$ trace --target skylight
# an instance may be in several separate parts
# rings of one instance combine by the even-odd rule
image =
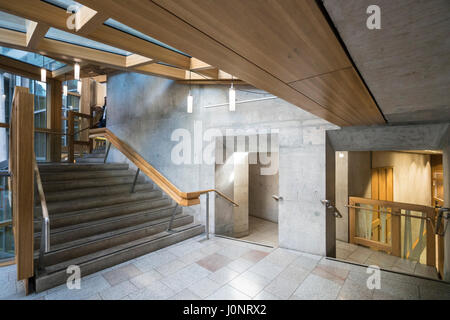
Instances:
[[[53,28],[50,28],[45,37],[51,39],[65,42],[94,49],[112,53],[117,54],[124,56],[128,56],[133,53],[127,51],[116,48],[102,43],[91,40],[80,36]]]
[[[57,70],[65,66],[65,64],[47,57],[43,57],[42,55],[35,53],[20,50],[16,49],[8,48],[0,46],[0,55],[8,57],[26,63],[39,67],[43,67],[42,66],[44,62],[44,67],[48,70],[53,71]]]
[[[25,33],[26,32],[26,28],[27,20],[23,18],[19,17],[3,12],[0,11],[0,28],[2,28],[21,32]]]
[[[78,8],[78,9],[83,6],[82,5],[75,1],[69,0],[43,0],[43,1],[61,8],[65,10],[67,10],[69,7],[74,8]],[[75,12],[77,11],[76,9]]]
[[[123,32],[134,36],[141,39],[148,41],[152,43],[173,51],[177,52],[188,57],[190,57],[189,55],[180,51],[161,42],[145,34],[138,31],[119,22],[115,20],[110,18],[104,24],[108,26]]]

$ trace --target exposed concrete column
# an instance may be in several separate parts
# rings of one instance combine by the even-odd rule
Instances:
[[[443,141],[443,160],[444,182],[444,199],[445,207],[450,207],[450,129]],[[444,278],[446,281],[450,281],[450,228],[447,228],[447,232],[445,233],[444,242]]]

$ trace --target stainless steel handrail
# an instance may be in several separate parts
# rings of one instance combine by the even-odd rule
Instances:
[[[46,252],[47,254],[50,250],[50,219],[47,205],[44,192],[41,178],[38,166],[36,160],[34,163],[34,168],[36,176],[36,182],[40,199],[42,211],[42,218],[41,237],[40,242],[39,257],[38,266],[40,270],[45,269],[44,258]]]

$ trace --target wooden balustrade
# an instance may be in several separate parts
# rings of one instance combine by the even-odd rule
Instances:
[[[372,247],[389,253],[396,256],[401,256],[401,217],[409,217],[413,219],[422,219],[426,224],[426,261],[428,266],[436,266],[436,250],[435,246],[436,240],[436,236],[434,231],[435,217],[435,211],[433,207],[396,202],[390,201],[376,200],[357,197],[350,197],[348,206],[349,210],[349,227],[350,243],[363,245],[368,247]],[[381,213],[380,218],[381,220],[381,214],[391,215],[391,241],[382,242],[377,240],[357,236],[356,232],[357,214],[366,214],[363,212],[357,212],[357,210],[364,210]],[[409,212],[411,211],[423,213],[423,216],[415,216],[407,213],[403,213],[402,210]]]
[[[182,206],[190,206],[200,204],[200,195],[211,192],[214,192],[236,206],[239,206],[235,202],[217,190],[213,189],[204,190],[192,192],[182,192],[172,183],[157,170],[152,166],[130,146],[116,136],[109,130],[104,128],[90,130],[90,138],[102,137],[106,139],[117,149],[121,152],[159,187],[177,203]]]
[[[78,146],[85,146],[89,148],[89,152],[91,152],[93,146],[92,139],[88,138],[88,140],[86,141],[79,140],[75,140],[77,134],[90,129],[93,125],[93,120],[92,116],[87,114],[72,111],[68,111],[68,131],[67,135],[68,139],[68,162],[73,163],[75,159],[75,148],[78,144]],[[85,128],[81,128],[81,124],[83,123],[83,120],[88,120],[89,124]],[[80,128],[76,133],[75,128],[75,122],[77,122],[80,124]],[[79,118],[80,120],[75,119]]]
[[[11,113],[10,136],[10,148],[9,167],[12,174],[11,184],[12,198],[13,224],[17,270],[17,280],[25,280],[25,285],[28,293],[28,280],[34,276],[34,266],[33,247],[34,233],[33,228],[34,190],[34,95],[29,93],[28,88],[16,87],[15,89]]]

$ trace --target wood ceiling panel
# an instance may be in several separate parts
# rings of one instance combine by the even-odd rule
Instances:
[[[293,83],[290,85],[325,107],[331,112],[342,115],[346,119],[350,119],[354,125],[366,125],[370,123],[381,124],[385,123],[372,98],[353,67],[344,69]]]
[[[352,66],[350,62],[314,0],[284,0],[280,1],[268,0],[248,1],[236,0],[216,1],[206,0],[151,0],[227,47],[285,82],[291,82]]]
[[[265,90],[330,122],[340,126],[349,126],[353,124],[349,121],[344,119],[339,115],[331,113],[325,108],[299,92],[287,84],[252,62],[226,47],[206,34],[180,19],[165,9],[150,1],[134,0],[123,1],[117,0],[112,0],[107,3],[99,1],[87,0],[77,1],[99,12],[106,12],[114,19],[169,45],[177,48],[205,62],[229,73],[261,89]]]

